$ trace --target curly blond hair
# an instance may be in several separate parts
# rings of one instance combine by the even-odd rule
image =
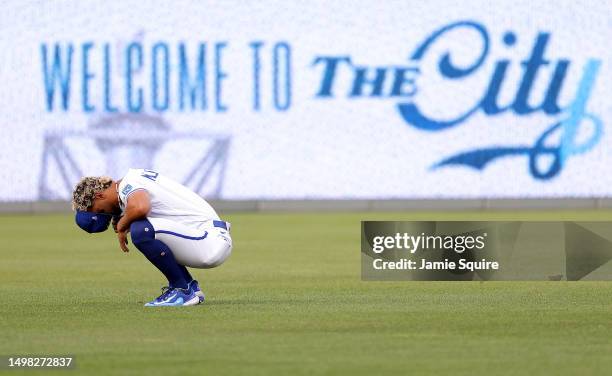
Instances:
[[[99,177],[83,177],[75,187],[73,192],[72,205],[73,210],[78,210],[85,211],[93,205],[94,196],[95,194],[104,190],[112,184],[112,178],[105,176],[101,176]]]

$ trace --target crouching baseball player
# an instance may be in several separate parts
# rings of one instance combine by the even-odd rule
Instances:
[[[193,279],[186,267],[201,268],[213,268],[223,263],[231,253],[232,241],[229,233],[230,224],[221,220],[213,208],[201,197],[186,187],[154,171],[141,169],[130,169],[122,179],[115,181],[108,177],[84,177],[76,186],[73,193],[73,208],[76,212],[76,222],[79,227],[90,233],[106,231],[112,221],[122,251],[128,252],[127,232],[130,232],[133,245],[167,278],[169,285],[163,288],[161,296],[144,305],[149,307],[164,306],[188,306],[198,304],[205,300],[197,281]]]

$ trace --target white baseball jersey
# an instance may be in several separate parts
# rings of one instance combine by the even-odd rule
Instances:
[[[181,223],[191,228],[199,229],[212,227],[212,221],[220,219],[214,209],[200,196],[188,188],[152,170],[140,169],[129,169],[127,174],[123,178],[118,186],[119,204],[123,214],[131,194],[140,190],[146,190],[150,196],[151,208],[147,218],[162,218]]]

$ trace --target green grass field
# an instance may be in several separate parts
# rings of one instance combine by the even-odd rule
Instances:
[[[360,277],[360,221],[370,219],[555,219],[612,220],[612,212],[435,213],[233,214],[224,216],[233,225],[234,252],[227,262],[215,270],[193,270],[207,295],[207,303],[194,307],[157,309],[143,308],[143,303],[157,296],[165,280],[132,245],[130,254],[122,254],[112,232],[91,236],[77,229],[69,215],[0,215],[1,248],[0,253],[0,355],[31,354],[74,354],[78,369],[71,371],[45,371],[55,374],[184,374],[316,375],[339,374],[362,375],[399,374],[438,375],[571,375],[610,374],[612,370],[612,282],[361,282]]]

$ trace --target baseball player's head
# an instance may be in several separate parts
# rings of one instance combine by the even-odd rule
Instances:
[[[112,215],[120,214],[120,210],[118,200],[118,196],[115,185],[116,184],[110,177],[104,176],[99,177],[85,177],[80,180],[73,191],[72,206],[77,213],[75,218],[77,225],[87,232],[100,232],[107,229]]]

